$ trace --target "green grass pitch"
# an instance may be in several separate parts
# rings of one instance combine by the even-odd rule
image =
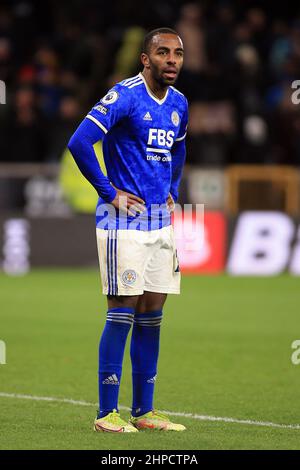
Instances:
[[[99,274],[93,270],[40,270],[18,279],[0,275],[0,339],[6,342],[7,363],[0,367],[0,449],[205,449],[300,449],[300,429],[197,419],[185,416],[173,417],[187,426],[187,432],[181,433],[141,432],[137,435],[119,434],[100,434],[92,432],[92,423],[96,412],[97,392],[97,365],[98,343],[106,312],[105,299],[100,292]],[[291,425],[300,424],[300,365],[292,365],[291,358],[293,341],[300,338],[300,298],[299,279],[286,276],[271,278],[236,278],[222,276],[218,277],[184,277],[182,284],[182,295],[170,296],[165,307],[161,338],[160,359],[155,401],[157,409],[183,413]],[[129,348],[127,344],[119,404],[129,408],[131,403],[131,390]],[[74,399],[90,403],[86,405],[8,397],[1,396],[2,393]],[[130,411],[122,410],[123,416],[127,418]]]

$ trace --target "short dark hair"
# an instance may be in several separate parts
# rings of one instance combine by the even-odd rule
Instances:
[[[171,28],[163,27],[162,28],[158,28],[147,33],[144,38],[142,48],[142,52],[148,54],[151,44],[153,37],[160,34],[172,34],[178,36],[179,36],[177,32]]]

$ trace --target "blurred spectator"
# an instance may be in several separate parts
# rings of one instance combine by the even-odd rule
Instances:
[[[58,162],[62,154],[66,147],[66,142],[68,142],[69,136],[73,134],[78,124],[79,120],[83,118],[80,111],[80,106],[78,100],[74,96],[70,95],[63,98],[60,103],[59,110],[59,114],[55,121],[50,124],[48,131],[48,140],[46,160],[50,162]]]
[[[43,114],[48,117],[57,115],[61,98],[62,98],[63,92],[60,82],[60,72],[58,56],[52,47],[46,46],[41,46],[36,52],[34,60],[36,71],[36,82],[39,98],[39,105]]]
[[[1,139],[2,142],[1,161],[10,162],[38,162],[43,160],[45,155],[44,125],[42,116],[37,105],[37,97],[33,89],[28,86],[24,86],[16,90],[14,97],[14,103],[6,118],[2,128],[3,132]]]
[[[190,105],[189,132],[188,151],[190,162],[207,166],[224,166],[228,161],[230,152],[236,131],[235,124],[235,115],[233,105],[228,101],[209,103],[194,102]]]
[[[136,26],[126,29],[124,34],[122,44],[117,54],[113,73],[109,80],[109,86],[112,86],[116,83],[128,77],[133,76],[140,71],[141,67],[139,56],[141,52],[143,39],[145,34],[145,30],[143,28]]]
[[[0,38],[0,76],[2,80],[4,80],[7,85],[11,84],[13,70],[12,69],[12,45],[9,39],[7,38]]]
[[[181,89],[183,93],[190,97],[191,101],[205,97],[205,88],[207,64],[205,41],[205,35],[203,21],[203,10],[200,4],[192,3],[188,3],[181,8],[179,20],[175,27],[183,41],[185,53],[184,63],[177,86]]]

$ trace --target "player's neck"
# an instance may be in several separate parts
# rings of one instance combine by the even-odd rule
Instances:
[[[142,70],[142,74],[146,82],[148,87],[153,95],[159,99],[161,99],[160,100],[164,98],[167,92],[168,86],[162,87],[159,83],[154,80],[150,73],[147,69]]]

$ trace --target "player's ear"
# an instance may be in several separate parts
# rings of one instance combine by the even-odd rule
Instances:
[[[142,53],[141,56],[141,61],[144,67],[146,68],[150,68],[150,64],[148,55],[144,53]]]

